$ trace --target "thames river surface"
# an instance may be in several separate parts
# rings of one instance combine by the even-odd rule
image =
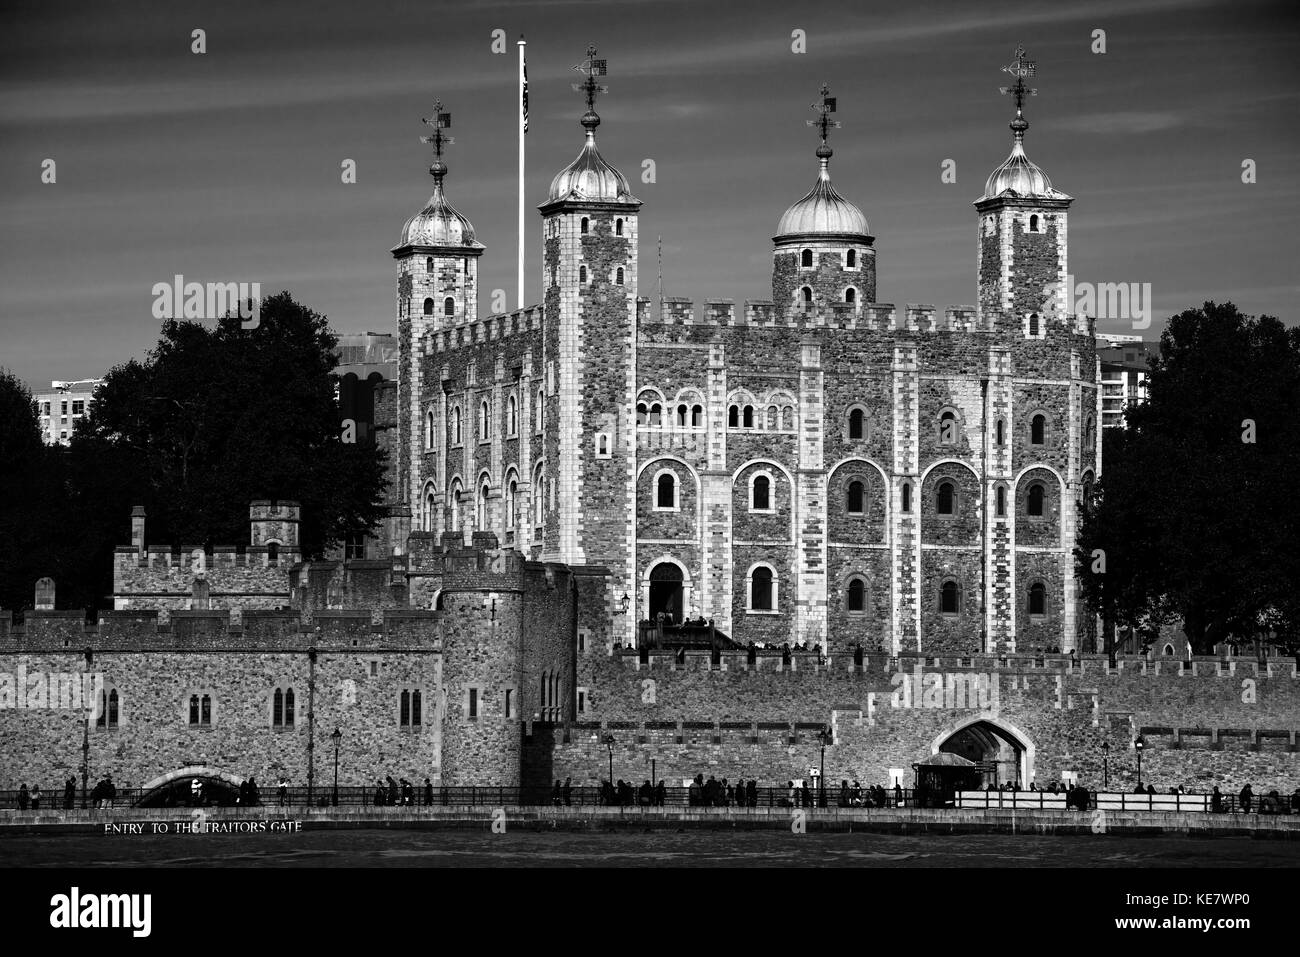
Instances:
[[[905,835],[870,833],[694,832],[648,832],[644,833],[436,831],[366,829],[254,835],[220,834],[144,836],[96,835],[0,835],[0,866],[108,867],[113,866],[348,867],[617,867],[674,866],[905,868],[1021,866],[1112,867],[1300,867],[1300,841],[1243,838],[1190,838],[1177,836]]]

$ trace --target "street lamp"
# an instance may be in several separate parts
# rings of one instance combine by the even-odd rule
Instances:
[[[818,735],[821,747],[821,754],[819,784],[819,793],[818,806],[822,808],[826,808],[825,781],[825,750],[828,740],[833,741],[833,737],[830,731],[827,727],[823,726]]]
[[[626,614],[630,607],[631,599],[626,590],[620,601],[622,613]]]
[[[1103,788],[1108,790],[1108,759],[1109,743],[1106,741],[1102,741],[1101,748],[1103,752],[1103,771],[1104,779]]]
[[[339,748],[342,737],[341,731],[337,727],[330,736],[334,746],[334,777],[332,797],[332,805],[338,807],[338,776]]]
[[[613,747],[615,742],[615,738],[612,734],[608,733],[603,737],[603,743],[607,746],[609,758],[609,777],[608,779],[611,792],[613,794],[614,784],[612,765]]]
[[[1143,736],[1139,733],[1134,742],[1134,747],[1136,751],[1137,757],[1138,787],[1141,788],[1142,781],[1141,764],[1142,752],[1145,746],[1145,742]]]

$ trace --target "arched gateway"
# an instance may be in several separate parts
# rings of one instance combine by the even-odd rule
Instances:
[[[1034,779],[1034,746],[1020,729],[991,714],[983,714],[961,720],[943,731],[933,742],[931,748],[931,754],[947,753],[954,754],[974,762],[979,773],[979,787],[997,787],[1011,780],[1026,789]]]
[[[666,614],[673,623],[679,623],[683,620],[684,576],[681,568],[672,562],[662,561],[650,570],[648,604],[650,621],[656,621],[660,613]]]
[[[146,783],[141,789],[141,796],[134,805],[144,807],[189,806],[193,799],[192,781],[199,780],[201,787],[202,800],[205,805],[230,806],[236,805],[243,777],[221,769],[208,766],[188,766],[160,776]]]

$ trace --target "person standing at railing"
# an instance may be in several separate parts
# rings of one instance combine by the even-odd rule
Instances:
[[[76,781],[75,777],[70,776],[65,782],[64,795],[64,810],[72,810],[75,802]]]
[[[1210,797],[1210,811],[1214,813],[1221,813],[1223,810],[1223,797],[1217,785],[1214,787]]]
[[[42,795],[41,789],[37,783],[31,790],[31,809],[34,811],[39,809],[40,802]]]
[[[1242,789],[1239,795],[1239,799],[1243,813],[1250,813],[1253,799],[1253,792],[1250,784],[1248,782]]]
[[[563,801],[565,806],[572,806],[572,781],[571,777],[566,777],[563,785],[562,792]]]
[[[903,805],[903,793],[900,782],[896,782],[894,788],[894,807],[900,807]]]
[[[26,783],[21,783],[17,797],[18,810],[22,811],[26,811],[30,803],[30,796]]]
[[[288,786],[283,776],[281,776],[277,787],[279,803],[279,806],[283,807],[287,805]]]
[[[430,779],[426,777],[423,783],[423,801],[425,806],[431,806],[433,803],[433,789]]]

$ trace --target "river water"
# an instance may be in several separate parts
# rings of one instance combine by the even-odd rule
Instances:
[[[912,868],[1014,866],[1120,867],[1300,867],[1300,840],[1116,835],[1077,836],[970,834],[792,833],[781,831],[542,832],[434,831],[367,829],[248,834],[139,835],[32,834],[0,835],[0,866],[106,867],[111,866],[354,867],[656,867],[773,867]]]

